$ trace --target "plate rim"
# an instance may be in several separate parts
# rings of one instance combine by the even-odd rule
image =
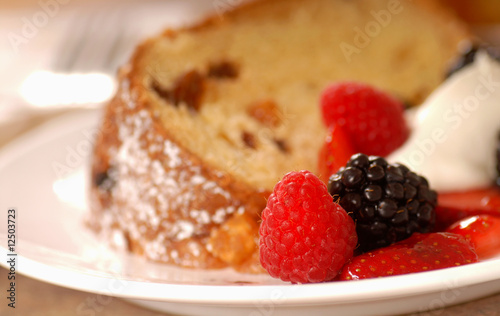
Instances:
[[[16,268],[16,272],[47,283],[90,293],[107,295],[121,298],[151,300],[162,302],[173,302],[216,305],[253,305],[255,301],[270,300],[269,293],[275,290],[282,290],[280,294],[285,294],[280,299],[284,305],[296,305],[328,303],[335,304],[347,304],[391,299],[423,294],[453,290],[488,282],[499,280],[500,276],[500,270],[499,259],[484,261],[463,266],[431,271],[373,279],[350,281],[340,281],[295,285],[291,284],[275,285],[205,285],[162,283],[128,280],[123,278],[80,273],[67,269],[48,265],[17,254],[18,262],[23,262],[22,268]],[[124,290],[115,292],[104,289],[97,289],[96,284],[102,285],[103,281],[121,281],[127,283]],[[7,257],[8,250],[2,246],[0,250],[0,255]],[[478,269],[489,271],[478,278],[477,273]],[[1,261],[0,266],[8,269],[6,262]],[[162,294],[167,292],[171,294],[166,296]],[[0,240],[6,239],[1,235]],[[463,276],[458,279],[457,275]]]

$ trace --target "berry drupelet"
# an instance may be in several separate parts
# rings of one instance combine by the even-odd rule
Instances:
[[[328,186],[329,192],[333,197],[348,213],[355,220],[359,245],[358,250],[363,252],[386,246],[409,237],[415,232],[426,233],[432,231],[435,223],[435,208],[437,201],[437,193],[429,188],[427,180],[411,171],[405,166],[401,164],[390,164],[384,159],[380,157],[361,154],[354,154],[348,163],[335,174],[330,177]]]

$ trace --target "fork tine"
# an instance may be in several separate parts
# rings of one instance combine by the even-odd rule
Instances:
[[[105,28],[103,28],[103,21],[106,22],[105,15],[100,12],[91,12],[88,16],[88,21],[83,35],[81,39],[81,43],[80,50],[75,58],[75,62],[71,70],[79,72],[86,72],[93,71],[100,68],[97,62],[103,57],[100,55],[106,39],[103,37]]]
[[[101,69],[105,70],[109,72],[114,72],[115,68],[116,68],[117,56],[120,50],[121,45],[125,38],[126,30],[126,23],[122,23],[126,20],[124,14],[121,10],[113,10],[106,21],[105,27],[105,31],[102,37],[106,43],[106,45],[103,45],[100,53],[101,57],[101,61],[100,65]]]
[[[61,53],[56,58],[53,69],[59,72],[90,72],[94,71],[107,72],[111,71],[110,63],[114,58],[117,51],[117,42],[121,41],[122,33],[121,26],[121,15],[118,11],[100,10],[85,12],[84,14],[76,16],[73,22],[69,25],[65,35],[61,42],[59,52]]]
[[[117,69],[120,62],[121,64],[120,55],[126,47],[130,46],[130,40],[127,36],[128,33],[127,28],[127,24],[122,22],[120,27],[118,28],[118,32],[113,36],[114,40],[113,44],[109,46],[106,57],[103,61],[104,61],[103,67],[109,71],[114,73]],[[124,12],[120,12],[118,15],[114,15],[116,20],[122,20],[128,21]]]
[[[85,23],[82,23],[82,17],[78,16],[74,17],[72,16],[67,19],[69,20],[64,33],[59,42],[57,51],[59,54],[55,55],[52,64],[52,69],[57,72],[66,72],[71,68],[74,63],[75,58],[78,54],[80,46],[82,45],[81,38],[85,32]]]

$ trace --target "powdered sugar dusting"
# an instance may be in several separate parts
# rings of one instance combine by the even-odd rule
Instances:
[[[209,215],[206,211],[202,210],[191,210],[190,212],[190,216],[191,218],[195,218],[200,224],[206,224],[210,223],[211,220]]]
[[[217,209],[215,213],[212,217],[212,221],[219,224],[223,222],[227,213],[231,214],[232,213],[234,212],[234,207],[231,206],[225,209],[223,208]]]
[[[147,109],[136,109],[136,101],[129,92],[128,82],[122,83],[121,98],[126,105],[119,113],[118,138],[120,145],[116,148],[109,148],[109,153],[116,152],[110,159],[110,165],[114,166],[113,179],[115,184],[110,192],[113,200],[106,213],[109,218],[102,228],[113,232],[113,236],[117,244],[123,244],[129,238],[136,244],[142,245],[145,256],[153,260],[159,260],[184,265],[196,265],[195,261],[186,263],[189,258],[200,256],[203,251],[207,252],[207,247],[200,242],[191,240],[192,237],[207,235],[210,227],[223,223],[229,215],[245,208],[240,205],[230,205],[231,195],[215,181],[207,179],[203,170],[188,159],[183,159],[181,150],[173,141],[161,137],[155,119]],[[205,209],[200,206],[199,199],[227,201],[225,205],[219,202],[216,209]],[[176,242],[188,241],[182,251],[169,246]],[[188,256],[181,251],[189,252]],[[118,236],[121,231],[122,237]]]
[[[180,149],[171,142],[167,140],[165,140],[164,145],[164,154],[168,156],[169,160],[167,165],[171,168],[175,168],[181,165],[182,162],[179,156]]]
[[[194,225],[190,222],[182,220],[178,221],[177,221],[176,225],[173,226],[173,232],[175,237],[174,238],[178,240],[181,240],[186,239],[192,236],[194,232]]]

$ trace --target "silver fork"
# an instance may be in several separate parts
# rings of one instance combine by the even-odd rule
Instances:
[[[125,13],[115,8],[113,10],[105,9],[89,11],[82,15],[77,12],[75,17],[67,29],[59,44],[58,52],[54,57],[52,71],[59,73],[83,73],[98,72],[112,74],[116,69],[118,65],[121,61],[118,57],[122,56],[123,49],[127,46],[127,34]]]
[[[68,23],[64,24],[66,28],[57,42],[53,58],[49,65],[48,69],[33,72],[24,82],[20,89],[22,95],[10,97],[13,99],[0,108],[0,127],[18,127],[34,120],[38,121],[49,118],[59,113],[74,109],[99,107],[108,98],[114,93],[115,73],[120,64],[124,62],[135,42],[135,38],[130,38],[126,25],[126,11],[115,8],[111,9],[86,10],[67,12]],[[73,100],[69,97],[91,96],[95,91],[101,89],[99,98],[94,100],[87,98]]]

